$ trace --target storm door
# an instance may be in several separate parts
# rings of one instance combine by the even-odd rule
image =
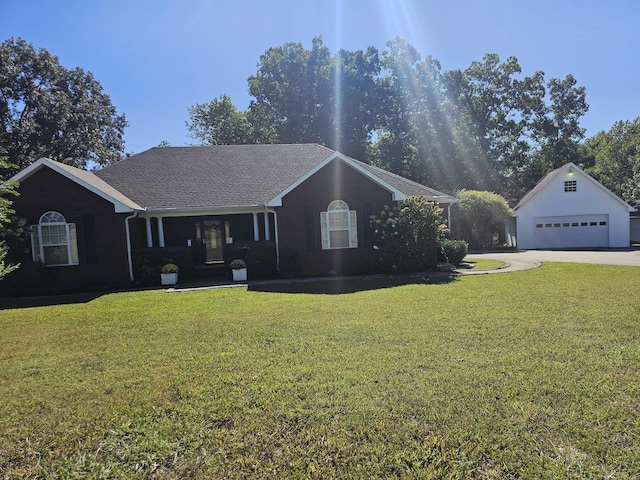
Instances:
[[[198,244],[203,246],[204,252],[204,259],[207,264],[223,262],[223,254],[222,249],[228,237],[229,226],[227,221],[221,220],[202,220],[196,222],[196,237]]]

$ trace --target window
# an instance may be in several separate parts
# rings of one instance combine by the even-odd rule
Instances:
[[[577,190],[577,183],[576,179],[571,181],[565,181],[564,184],[564,192],[576,192]]]
[[[61,214],[57,212],[47,212],[41,216],[39,224],[31,226],[32,253],[34,261],[43,263],[48,266],[71,265],[78,265],[78,256],[76,230],[75,224],[67,223],[65,217]]]
[[[322,247],[324,249],[357,248],[357,231],[356,212],[349,209],[347,204],[341,200],[335,200],[329,204],[326,212],[321,212],[321,225]]]

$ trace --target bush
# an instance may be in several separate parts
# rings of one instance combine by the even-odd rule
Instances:
[[[241,259],[246,263],[248,277],[252,279],[269,277],[275,275],[276,271],[276,252],[275,243],[270,241],[249,241],[247,242],[239,242],[224,245],[223,250],[223,256],[225,264],[229,267],[231,262],[235,259]]]
[[[439,263],[448,263],[459,266],[468,253],[468,245],[466,241],[462,240],[443,239],[440,243],[439,256]]]
[[[189,247],[158,247],[156,248],[146,248],[133,251],[132,256],[134,276],[136,283],[143,286],[154,286],[160,284],[160,274],[163,266],[167,264],[174,264],[179,270],[183,279],[188,278],[192,269],[192,254]]]
[[[172,263],[166,263],[168,264],[163,265],[161,269],[161,273],[165,274],[178,273],[180,268],[176,265]]]
[[[502,196],[492,192],[468,190],[460,190],[456,196],[460,200],[451,206],[452,226],[452,235],[466,240],[472,248],[490,248],[502,244],[506,225],[511,213],[508,203]]]
[[[283,248],[280,252],[279,273],[281,276],[288,277],[294,277],[298,276],[301,270],[300,257],[298,250],[291,248]]]
[[[409,197],[398,205],[386,206],[379,216],[371,215],[370,224],[374,231],[375,241],[375,248],[380,255],[380,260],[383,270],[398,271],[418,271],[428,267],[435,267],[437,262],[437,241],[445,235],[447,231],[442,215],[442,209],[432,202],[427,201],[424,197]]]
[[[0,282],[0,296],[10,297],[31,296],[37,296],[49,293],[50,289],[47,281],[46,268],[42,263],[34,263],[29,257],[24,257],[20,263],[20,267],[6,275]]]
[[[229,267],[233,270],[238,270],[247,268],[247,266],[245,262],[241,259],[235,259],[230,263]]]

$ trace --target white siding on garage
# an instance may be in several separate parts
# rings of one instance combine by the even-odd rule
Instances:
[[[574,248],[585,248],[606,247],[613,248],[629,246],[629,216],[630,206],[573,164],[570,163],[551,173],[521,200],[515,209],[516,229],[516,244],[519,249]]]
[[[598,247],[609,247],[609,227],[608,214],[601,215],[560,216],[550,217],[536,217],[534,223],[534,243],[536,249],[573,248]]]

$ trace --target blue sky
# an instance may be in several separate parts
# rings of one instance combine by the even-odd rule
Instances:
[[[547,80],[572,74],[586,90],[590,109],[580,123],[590,137],[601,130],[609,130],[617,120],[633,120],[640,115],[640,2],[633,0],[446,0],[106,0],[0,0],[0,40],[18,36],[57,55],[65,68],[81,67],[94,73],[120,113],[125,113],[130,126],[125,131],[126,152],[138,153],[168,140],[174,147],[191,143],[185,123],[189,119],[188,108],[227,93],[240,110],[248,106],[247,78],[256,72],[260,55],[270,48],[295,40],[310,49],[312,37],[321,36],[333,54],[340,48],[356,50],[374,46],[383,51],[387,41],[399,36],[417,48],[423,56],[431,55],[441,62],[443,69],[464,69],[487,53],[498,53],[503,60],[512,55],[519,59],[525,76],[541,69]]]

